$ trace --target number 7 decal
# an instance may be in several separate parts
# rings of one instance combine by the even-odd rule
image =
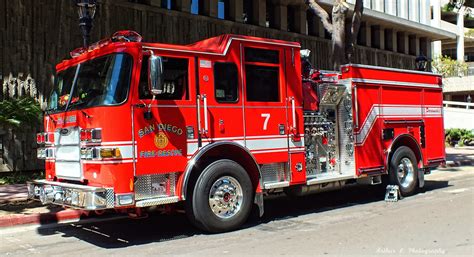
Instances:
[[[271,115],[268,113],[263,113],[262,112],[261,117],[265,118],[265,120],[263,126],[263,130],[267,130],[268,121],[269,121]]]

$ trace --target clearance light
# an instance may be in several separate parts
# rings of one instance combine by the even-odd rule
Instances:
[[[80,141],[83,142],[101,142],[102,138],[102,136],[101,129],[81,129],[80,134]]]
[[[37,140],[37,144],[44,144],[45,142],[45,134],[43,133],[37,133],[36,140]]]
[[[54,133],[42,132],[44,133],[37,133],[36,138],[37,144],[41,145],[44,144],[50,145],[54,144]]]

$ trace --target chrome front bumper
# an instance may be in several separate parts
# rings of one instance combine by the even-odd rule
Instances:
[[[28,198],[39,200],[44,204],[54,204],[72,207],[77,209],[90,210],[96,210],[114,208],[114,188],[106,188],[96,187],[66,183],[43,180],[36,180],[27,183],[28,191]]]

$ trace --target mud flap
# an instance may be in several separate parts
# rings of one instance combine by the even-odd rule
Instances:
[[[259,217],[262,217],[264,213],[264,209],[263,194],[262,192],[257,192],[255,193],[254,204],[256,204],[258,206],[259,210]]]
[[[418,180],[419,188],[423,188],[425,183],[424,178],[424,169],[419,169],[418,174]]]

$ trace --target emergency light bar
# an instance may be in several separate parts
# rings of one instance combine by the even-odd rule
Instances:
[[[142,36],[138,33],[134,31],[128,30],[124,30],[122,31],[118,31],[113,34],[110,38],[103,39],[99,41],[89,45],[88,47],[83,47],[77,48],[70,52],[70,56],[73,58],[77,57],[86,52],[94,50],[105,46],[113,42],[142,42]]]

